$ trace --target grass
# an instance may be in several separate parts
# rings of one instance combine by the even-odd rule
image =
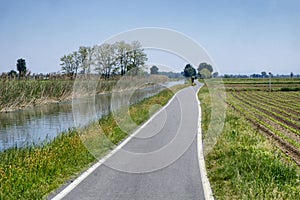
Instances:
[[[78,76],[76,80],[67,80],[61,79],[57,80],[53,79],[45,80],[12,80],[0,79],[0,112],[11,111],[22,108],[32,106],[48,103],[66,100],[70,100],[73,96],[78,97],[91,94],[109,92],[113,90],[125,90],[135,88],[140,85],[145,86],[143,83],[162,83],[168,81],[167,76],[154,75],[147,77],[135,77],[127,76],[119,77],[109,80],[100,80],[97,76],[88,78]]]
[[[127,135],[119,128],[111,113],[96,122],[92,123],[84,128],[77,130],[73,130],[63,133],[52,141],[42,146],[34,146],[21,149],[10,149],[0,153],[0,199],[4,200],[9,199],[40,199],[44,198],[51,192],[67,181],[77,176],[95,162],[96,158],[100,158],[108,152],[124,139]],[[130,107],[130,114],[132,118],[137,124],[141,124],[149,118],[149,109],[153,112],[153,105],[159,104],[164,106],[176,91],[188,85],[181,85],[179,86],[174,86],[172,91],[167,89],[154,96],[148,98]],[[99,131],[100,126],[103,131]],[[130,130],[133,131],[134,127]]]
[[[8,111],[22,108],[51,102],[55,102],[64,100],[68,100],[72,98],[73,87],[75,82],[74,80],[0,80],[0,111]],[[111,91],[113,86],[116,84],[117,80],[113,80],[109,81],[101,81],[97,86],[97,92]],[[87,90],[89,82],[84,83],[81,81],[79,86],[83,90]],[[78,91],[78,81],[77,80],[76,90]]]
[[[6,81],[2,80],[0,84],[0,111],[11,110],[17,108],[21,108],[30,105],[40,104],[41,102],[48,101],[60,100],[65,98],[71,95],[72,90],[74,81],[66,80],[58,80],[60,81],[54,80],[12,80]]]
[[[212,151],[205,157],[208,175],[214,195],[218,199],[300,199],[299,167],[294,164],[290,159],[266,139],[245,119],[238,113],[229,107],[227,110],[225,123],[223,131]],[[211,120],[209,116],[211,112],[209,92],[205,86],[199,93],[199,98],[201,102],[202,116],[202,127],[204,135],[208,130],[208,125]]]
[[[30,147],[23,149],[10,149],[0,153],[0,171],[1,175],[0,180],[1,184],[0,189],[0,199],[42,199],[45,194],[56,188],[66,180],[80,171],[86,168],[91,163],[95,161],[95,159],[88,151],[82,143],[80,138],[75,130],[70,130],[70,131],[62,134],[47,145],[41,146]]]

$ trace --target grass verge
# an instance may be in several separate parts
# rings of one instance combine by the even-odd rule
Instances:
[[[214,195],[216,199],[300,199],[300,195],[299,168],[277,148],[273,145],[256,130],[245,118],[235,111],[228,107],[226,115],[226,119],[223,131],[212,151],[205,157],[208,175]],[[202,129],[205,136],[209,126],[211,113],[211,102],[209,92],[207,87],[203,87],[200,91],[198,95],[201,102],[202,118]]]
[[[97,150],[96,155],[100,157],[104,155],[127,136],[118,126],[111,114],[110,114],[80,130],[70,130],[62,134],[49,143],[42,146],[35,146],[22,149],[10,149],[0,153],[0,199],[41,199],[45,197],[51,192],[67,181],[77,176],[83,171],[96,161],[95,157],[86,149],[85,144],[94,144]],[[188,85],[180,85],[172,87],[172,91],[167,89],[154,96],[148,98],[130,107],[130,113],[133,120],[138,124],[145,122],[150,116],[149,109],[153,111],[153,105],[159,104],[163,106],[168,102],[175,92]],[[99,123],[104,132],[99,134]],[[85,143],[85,141],[90,141],[93,143]]]

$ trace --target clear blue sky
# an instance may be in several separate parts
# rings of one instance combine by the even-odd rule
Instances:
[[[54,72],[60,69],[60,57],[78,49],[81,45],[90,46],[98,44],[114,34],[134,28],[149,27],[159,27],[173,29],[183,33],[192,38],[204,47],[215,62],[221,73],[248,74],[264,71],[282,74],[293,72],[300,75],[300,1],[294,0],[233,0],[205,1],[197,0],[193,1],[133,0],[82,1],[68,0],[0,0],[0,72],[16,69],[16,60],[21,57],[26,59],[28,68],[33,72]]]

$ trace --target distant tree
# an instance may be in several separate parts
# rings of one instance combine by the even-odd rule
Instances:
[[[187,64],[184,69],[183,75],[186,77],[191,77],[196,75],[196,71],[195,68],[193,68],[191,64]]]
[[[153,65],[150,69],[150,74],[158,74],[158,72],[159,68],[157,66]]]
[[[197,69],[198,73],[200,78],[211,78],[213,70],[213,67],[211,65],[204,62],[205,63],[200,63]],[[206,74],[201,73],[203,72]],[[207,70],[204,70],[205,69]]]
[[[292,71],[290,74],[291,79],[292,78],[293,78],[294,75]]]
[[[16,63],[17,69],[18,72],[19,70],[19,77],[22,77],[26,75],[27,70],[26,66],[26,62],[25,59],[21,58],[17,60],[17,65]]]
[[[261,75],[263,78],[267,77],[267,74],[264,70],[262,73],[261,71]]]
[[[218,72],[214,72],[212,75],[213,78],[216,78],[220,75],[219,74]]]
[[[8,76],[11,78],[13,78],[17,77],[17,72],[14,70],[10,70],[12,71],[8,72]]]
[[[270,72],[268,73],[269,77],[273,77],[273,74]]]
[[[213,67],[211,65],[204,62],[205,63],[200,63],[197,70],[200,71],[201,71],[201,70],[206,68],[207,69],[212,73],[213,71]]]

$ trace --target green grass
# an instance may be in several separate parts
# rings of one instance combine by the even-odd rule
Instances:
[[[111,92],[113,90],[124,90],[133,89],[140,85],[147,86],[147,84],[142,83],[162,83],[168,81],[167,76],[153,75],[147,77],[137,77],[125,76],[107,80],[100,80],[97,76],[88,78],[78,76],[76,80],[67,80],[61,79],[57,80],[53,79],[45,80],[12,80],[0,79],[0,112],[11,111],[31,106],[60,101],[69,100],[73,97],[79,97],[87,95],[93,95],[97,93]]]
[[[226,114],[226,119],[223,131],[212,151],[205,157],[208,175],[214,195],[218,199],[300,199],[299,167],[294,164],[290,159],[266,139],[245,119],[238,113],[229,107]],[[211,111],[210,104],[210,97],[207,88],[205,87],[199,91],[199,98],[201,102],[202,116],[202,127],[204,134],[208,131],[209,116]]]
[[[76,81],[72,80],[0,80],[0,111],[8,111],[41,104],[65,100],[71,100],[73,93],[73,87]],[[97,93],[102,92],[111,91],[113,87],[117,82],[117,80],[107,80],[103,81],[99,81],[97,87],[95,88]],[[89,87],[91,81],[85,80],[77,81],[76,84],[75,91],[84,94]]]
[[[56,188],[66,180],[80,171],[84,169],[96,159],[87,151],[80,138],[75,130],[70,130],[70,131],[62,134],[47,145],[38,147],[38,146],[22,149],[10,149],[0,153],[0,171],[1,175],[0,180],[1,183],[0,188],[0,199],[42,199],[45,194]]]
[[[20,149],[10,149],[0,153],[0,200],[23,199],[40,199],[44,198],[51,192],[67,181],[75,177],[96,161],[95,157],[99,158],[102,157],[119,143],[127,136],[118,126],[111,113],[98,121],[91,124],[79,130],[71,130],[62,134],[49,143],[42,146],[36,146]],[[167,89],[154,96],[148,98],[130,107],[130,114],[132,118],[138,125],[150,118],[149,109],[153,112],[153,105],[159,104],[164,106],[176,91],[188,85],[174,86],[172,91]],[[99,131],[100,126],[104,132]],[[132,132],[135,127],[131,127]]]

